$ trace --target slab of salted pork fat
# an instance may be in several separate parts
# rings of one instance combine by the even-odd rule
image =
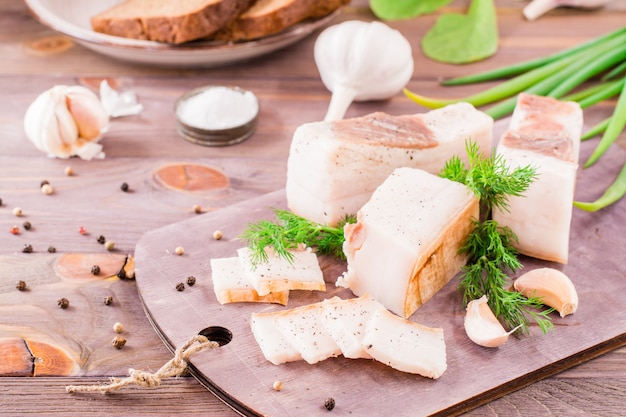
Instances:
[[[308,123],[297,128],[293,137],[288,160],[286,190],[288,208],[295,213],[310,220],[323,224],[336,225],[346,214],[353,215],[367,202],[373,192],[396,167],[415,167],[437,175],[453,154],[467,162],[466,143],[469,139],[477,143],[484,154],[491,154],[493,119],[467,103],[457,103],[422,114],[394,116],[383,113],[375,113],[362,117],[349,119]]]
[[[347,259],[347,271],[337,279],[336,285],[349,288],[357,295],[369,294],[391,311],[402,317],[406,318],[433,296],[457,273],[466,261],[466,256],[459,254],[459,249],[472,229],[472,221],[479,218],[479,200],[466,186],[416,168],[398,168],[376,189],[370,199],[357,213],[357,223],[344,226],[345,241],[343,249]]]
[[[529,165],[536,167],[538,176],[523,196],[509,198],[509,211],[494,210],[493,217],[500,225],[510,227],[519,239],[515,244],[521,253],[541,259],[566,264],[568,260],[570,231],[576,176],[578,165],[583,116],[580,106],[574,102],[564,102],[551,98],[522,93],[518,97],[518,101],[508,129],[501,138],[496,151],[503,157],[511,168]]]

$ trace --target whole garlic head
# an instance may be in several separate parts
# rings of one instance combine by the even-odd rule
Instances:
[[[331,100],[325,120],[341,120],[352,101],[380,100],[389,98],[398,93],[405,87],[413,74],[414,66],[411,44],[400,32],[380,22],[368,22],[354,20],[343,22],[325,29],[317,38],[314,48],[314,58],[323,83],[332,94]]]
[[[57,85],[39,95],[26,111],[24,125],[26,135],[38,149],[52,157],[65,158],[77,156],[88,160],[98,156],[102,156],[102,146],[98,142],[109,126],[109,116],[102,105],[97,95],[85,87],[81,86],[73,86]]]

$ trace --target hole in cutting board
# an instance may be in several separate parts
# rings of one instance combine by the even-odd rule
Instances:
[[[211,341],[218,342],[219,346],[223,346],[227,344],[232,341],[232,332],[224,327],[218,326],[210,326],[200,331],[198,334],[207,337]]]

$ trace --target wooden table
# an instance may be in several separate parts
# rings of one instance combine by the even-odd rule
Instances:
[[[176,69],[126,64],[94,53],[34,21],[20,0],[0,0],[0,111],[0,267],[0,341],[19,350],[25,346],[13,343],[18,332],[24,338],[42,336],[48,343],[29,353],[43,359],[34,365],[37,375],[33,378],[32,367],[7,371],[7,365],[0,364],[5,376],[0,381],[0,409],[3,415],[14,416],[35,413],[46,415],[196,415],[229,416],[238,415],[189,376],[168,379],[157,389],[126,388],[112,395],[67,395],[66,384],[99,384],[112,376],[125,377],[129,367],[154,371],[170,359],[172,355],[156,335],[144,313],[134,281],[114,278],[72,281],[74,268],[102,263],[102,276],[116,275],[144,233],[197,215],[191,208],[198,203],[208,212],[282,188],[290,139],[295,128],[302,123],[322,119],[330,96],[320,81],[312,56],[315,36],[270,55],[228,67],[205,69]],[[548,54],[623,26],[626,19],[626,4],[618,0],[606,8],[591,12],[560,9],[532,23],[523,20],[520,10],[523,3],[516,0],[497,0],[501,47],[494,58],[468,66],[451,66],[432,62],[421,55],[419,40],[437,16],[392,23],[413,43],[416,66],[409,88],[433,96],[459,96],[485,87],[475,86],[448,89],[437,86],[438,79]],[[57,84],[81,84],[93,86],[103,78],[131,83],[145,109],[140,115],[116,119],[102,142],[107,158],[95,161],[49,159],[33,147],[23,133],[23,114],[37,94]],[[620,348],[466,413],[473,416],[623,415],[626,386],[626,348]],[[203,147],[186,142],[177,135],[173,111],[174,101],[187,90],[207,84],[237,85],[255,92],[262,107],[256,134],[244,143],[229,147]],[[158,179],[158,171],[172,166],[196,180],[210,171],[194,172],[194,165],[221,172],[230,181],[227,190],[207,187],[197,192],[186,188],[191,182],[175,183]],[[400,95],[384,102],[354,104],[346,116],[356,116],[379,110],[397,115],[425,111]],[[355,1],[337,20],[373,18],[364,0]],[[607,101],[585,111],[587,127],[609,115],[614,102]],[[120,351],[110,346],[115,321],[123,323],[128,344]],[[79,367],[68,365],[63,355],[49,347],[57,345],[80,353]],[[115,250],[108,252],[95,240],[101,234],[115,241]],[[71,294],[71,309],[60,310],[55,303],[62,294]],[[9,228],[29,220],[33,228],[11,236]],[[41,194],[40,182],[47,179],[56,190],[50,195]],[[445,11],[463,11],[468,1],[454,1]],[[15,282],[23,277],[32,291],[17,292]],[[16,219],[11,210],[21,206],[25,216]],[[114,302],[104,307],[103,297],[112,294]],[[33,253],[21,253],[25,244],[33,245]],[[123,182],[129,183],[130,193],[119,190]],[[47,247],[56,246],[57,253],[47,253]],[[66,167],[71,167],[75,175],[65,175]]]

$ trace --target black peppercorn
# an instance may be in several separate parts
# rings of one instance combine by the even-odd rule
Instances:
[[[91,273],[94,275],[99,275],[101,271],[99,266],[97,265],[93,265],[91,269]]]
[[[29,221],[25,221],[23,224],[24,229],[27,230],[31,230],[32,226],[32,225]]]
[[[117,349],[122,349],[126,343],[126,339],[120,336],[116,336],[112,341],[112,345]]]
[[[106,296],[104,299],[104,304],[107,305],[111,305],[113,301],[113,300],[112,296]]]
[[[123,280],[127,278],[127,276],[126,272],[122,267],[116,274],[118,278]]]
[[[181,282],[175,285],[177,286],[175,287],[177,291],[184,291],[185,287],[184,283]]]
[[[0,205],[1,207],[3,203],[1,197],[0,200]]]
[[[49,254],[50,253],[54,253],[56,252],[56,248],[54,246],[50,246],[48,249]]]
[[[122,191],[127,192],[129,189],[129,185],[125,182],[123,183],[122,183],[120,188],[121,188]]]
[[[105,237],[103,235],[99,235],[97,239],[97,242],[101,244],[104,244],[106,241]]]
[[[31,244],[24,244],[24,246],[22,252],[25,253],[31,253],[33,252],[33,248]]]
[[[63,309],[67,309],[69,306],[69,300],[66,298],[62,298],[57,301],[58,306]]]
[[[189,286],[193,286],[196,282],[196,278],[193,276],[189,276],[186,281]]]
[[[19,280],[16,284],[16,288],[20,291],[24,291],[27,289],[27,285],[25,281],[21,280]]]
[[[325,400],[324,405],[324,407],[328,410],[330,411],[334,409],[335,405],[335,401],[334,398],[330,397],[329,397]]]

